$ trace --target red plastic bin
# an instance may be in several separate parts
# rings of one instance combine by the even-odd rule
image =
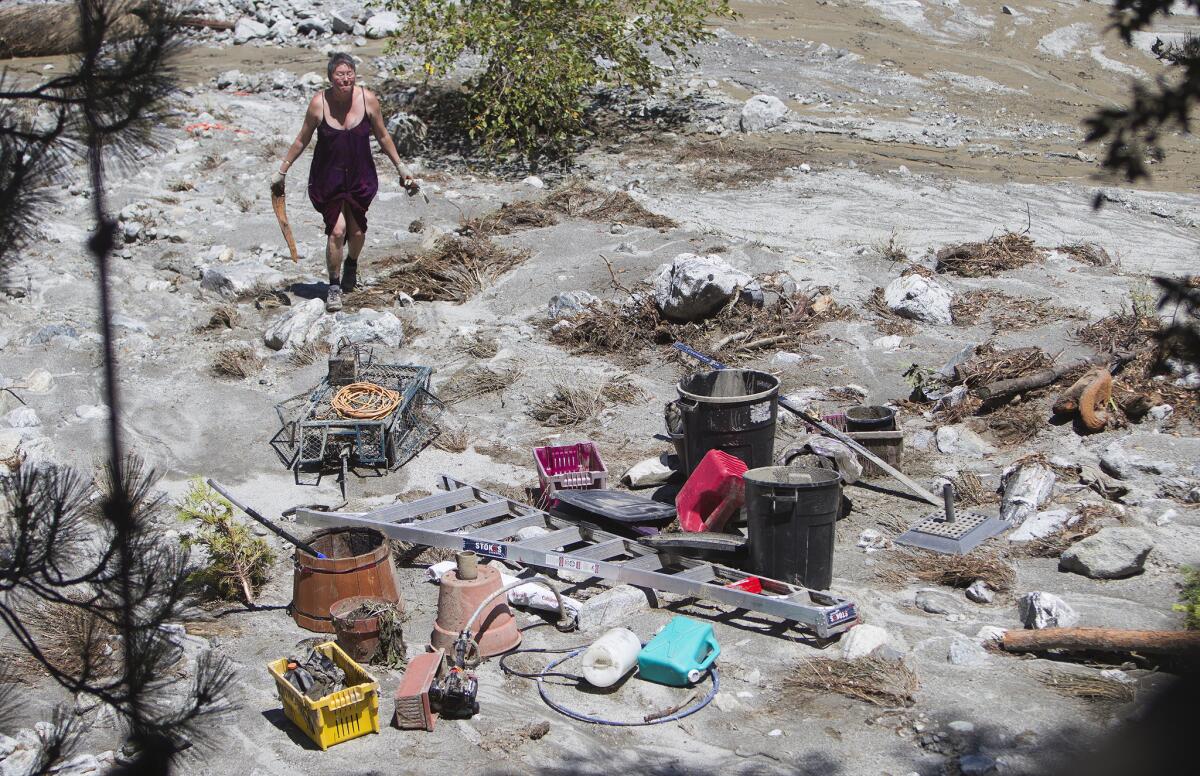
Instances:
[[[602,489],[607,487],[608,472],[601,458],[596,443],[586,441],[570,445],[539,447],[534,450],[540,484],[545,498],[552,498],[555,491],[563,489]]]
[[[685,531],[695,532],[708,531],[720,531],[728,521],[741,507],[744,501],[744,483],[742,476],[747,470],[746,464],[737,457],[716,449],[707,452],[676,497],[676,505],[680,527]]]

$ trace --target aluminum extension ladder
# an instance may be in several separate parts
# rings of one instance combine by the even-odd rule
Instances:
[[[444,492],[407,503],[399,503],[366,513],[324,512],[301,508],[296,513],[299,522],[317,526],[374,528],[392,539],[432,547],[471,551],[490,558],[550,570],[568,570],[598,578],[674,594],[710,600],[801,624],[825,639],[854,626],[858,618],[855,604],[845,598],[761,577],[762,595],[732,586],[755,575],[643,546],[634,540],[614,535],[586,522],[573,522],[443,475],[440,484]],[[516,533],[531,526],[543,527],[550,532],[519,541]]]

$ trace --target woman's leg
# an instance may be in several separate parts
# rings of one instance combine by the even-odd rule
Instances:
[[[365,233],[355,219],[348,205],[344,204],[341,220],[345,221],[347,238],[346,255],[342,276],[342,285],[344,290],[349,291],[354,290],[357,284],[357,260],[365,242]]]
[[[344,209],[343,213],[339,215],[327,239],[326,254],[327,267],[330,285],[337,285],[341,283],[343,251],[343,245],[346,239],[347,225]]]

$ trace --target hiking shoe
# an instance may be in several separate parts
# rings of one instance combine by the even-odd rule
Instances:
[[[342,292],[341,286],[336,284],[332,284],[328,287],[326,303],[326,311],[331,313],[336,312],[341,310],[343,305]]]
[[[357,283],[357,259],[348,259],[344,261],[342,273],[341,287],[344,292],[351,292],[355,290]]]

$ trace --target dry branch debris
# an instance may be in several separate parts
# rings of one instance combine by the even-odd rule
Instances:
[[[602,393],[585,387],[576,387],[562,383],[556,383],[550,394],[540,397],[534,401],[529,411],[530,417],[548,426],[555,427],[573,426],[593,419],[609,406]]]
[[[243,379],[258,373],[263,368],[263,361],[250,346],[240,346],[219,351],[212,366],[212,370],[216,375]]]
[[[502,276],[529,258],[529,252],[503,247],[485,238],[446,235],[439,238],[433,249],[399,259],[397,268],[388,275],[354,294],[348,301],[357,306],[389,304],[402,292],[421,301],[447,301],[461,304],[495,282]]]
[[[1028,236],[1010,231],[982,242],[964,243],[943,248],[936,255],[938,271],[951,273],[966,277],[976,277],[989,275],[1039,262],[1045,260],[1045,252],[1036,246]]]
[[[978,549],[966,555],[958,556],[914,551],[896,554],[891,560],[891,564],[878,572],[879,578],[888,583],[902,585],[915,579],[952,587],[965,588],[977,580],[982,580],[999,593],[1011,590],[1016,580],[1015,570],[1007,559],[995,552],[984,549]]]
[[[448,404],[462,401],[487,394],[502,391],[507,388],[521,376],[522,372],[518,367],[512,367],[497,369],[481,366],[472,366],[457,372],[450,377],[439,392],[441,399]]]
[[[604,222],[619,222],[624,224],[657,228],[667,228],[677,226],[675,221],[667,217],[650,212],[624,191],[608,192],[598,190],[581,182],[575,182],[559,189],[543,200],[543,207],[566,216]]]
[[[1045,685],[1067,696],[1089,700],[1104,701],[1123,703],[1133,701],[1135,697],[1135,689],[1132,684],[1101,676],[1093,676],[1070,672],[1055,671],[1051,670],[1043,673],[1038,677]]]
[[[796,664],[785,680],[787,689],[813,691],[821,693],[834,692],[850,698],[885,707],[909,706],[915,702],[915,693],[919,686],[917,675],[902,662],[869,656],[851,661],[827,658],[805,659]]]

